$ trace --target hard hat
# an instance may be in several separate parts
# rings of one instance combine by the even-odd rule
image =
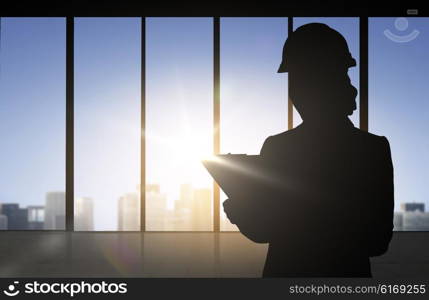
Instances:
[[[283,49],[283,55],[281,64],[278,70],[278,73],[288,72],[295,67],[298,69],[320,68],[338,66],[349,68],[349,67],[356,66],[356,62],[350,52],[345,38],[337,31],[322,23],[310,23],[299,27],[295,31],[290,34],[285,43]]]

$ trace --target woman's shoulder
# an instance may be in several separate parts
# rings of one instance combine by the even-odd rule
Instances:
[[[294,140],[295,136],[296,138],[299,134],[300,129],[298,125],[298,127],[267,137],[263,144],[261,151],[261,156],[265,153],[270,152],[274,149],[283,149],[285,145],[290,143]]]
[[[354,134],[361,139],[374,144],[378,144],[384,146],[389,145],[389,141],[388,140],[385,136],[379,135],[354,127]]]

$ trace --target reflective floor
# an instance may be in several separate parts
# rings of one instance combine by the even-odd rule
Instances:
[[[239,233],[155,233],[75,232],[71,233],[59,232],[0,232],[0,277],[261,277],[267,245],[253,243]],[[429,277],[429,232],[417,232],[415,233],[395,233],[388,253],[372,261],[374,277],[384,278],[413,277]]]

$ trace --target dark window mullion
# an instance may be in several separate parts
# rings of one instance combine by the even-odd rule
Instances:
[[[359,71],[360,75],[359,86],[360,112],[360,129],[368,131],[368,17],[360,17],[359,40],[359,49],[360,60],[359,64],[360,68]]]
[[[213,152],[215,155],[220,153],[220,17],[214,17],[213,20],[213,82]],[[213,228],[214,232],[220,232],[220,190],[218,184],[214,181],[213,188]]]
[[[146,194],[145,190],[146,182],[146,140],[145,136],[146,124],[146,79],[146,25],[146,18],[142,16],[141,21],[141,157],[140,180],[140,230],[145,233],[146,229]]]
[[[66,193],[65,197],[66,205],[66,231],[74,231],[74,17],[67,17],[66,20],[66,154]]]
[[[287,94],[288,102],[288,114],[287,112],[288,119],[287,124],[288,122],[288,130],[292,129],[293,127],[293,105],[292,101],[290,97],[290,90],[289,85],[290,87],[289,80],[289,73],[288,75],[288,96]],[[290,36],[292,34],[293,30],[293,17],[288,17],[288,36]]]

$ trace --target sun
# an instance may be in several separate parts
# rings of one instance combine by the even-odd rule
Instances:
[[[156,164],[157,170],[154,170],[158,175],[156,180],[172,194],[174,190],[179,190],[179,184],[190,183],[195,187],[209,187],[212,181],[210,176],[204,167],[202,161],[213,154],[212,143],[211,137],[203,134],[198,134],[197,130],[178,131],[166,136],[147,136],[149,143],[156,143],[158,151],[162,151],[162,155],[159,156]]]
[[[212,154],[212,150],[207,143],[203,143],[203,139],[188,135],[178,137],[176,141],[174,142],[177,159],[181,161],[185,164],[190,164],[188,165],[194,164],[201,163],[202,160],[208,157]]]

